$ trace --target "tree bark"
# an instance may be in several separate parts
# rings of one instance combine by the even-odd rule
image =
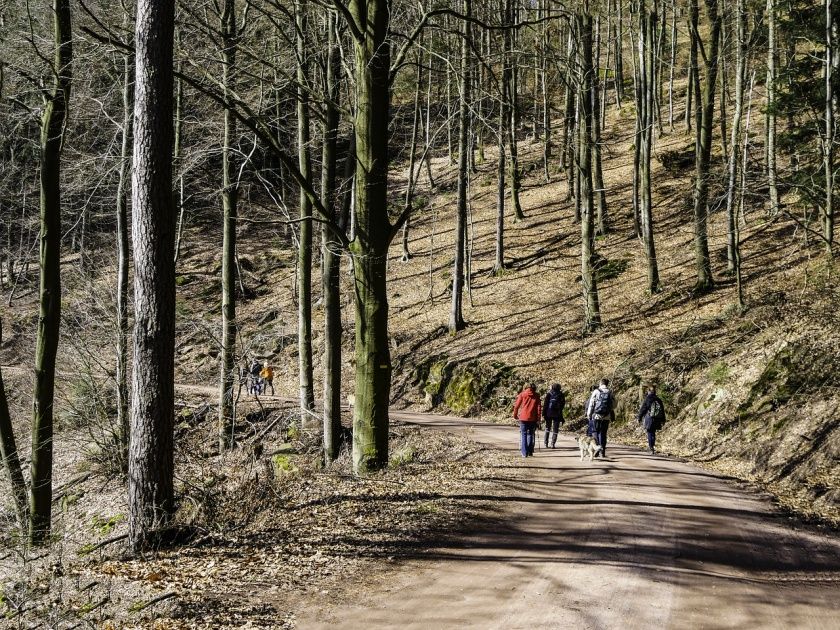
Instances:
[[[823,224],[823,233],[828,255],[832,255],[834,231],[834,173],[835,111],[837,98],[834,72],[837,61],[837,15],[834,0],[825,0],[825,130],[824,153],[825,197]]]
[[[409,238],[411,211],[413,204],[414,182],[414,171],[416,160],[419,128],[422,116],[420,104],[420,94],[423,78],[423,63],[422,52],[418,52],[415,92],[413,105],[414,111],[410,145],[409,153],[408,182],[406,187],[405,204],[408,214],[402,230],[402,262],[407,262],[412,258],[409,247]]]
[[[350,247],[354,260],[355,320],[355,398],[353,432],[353,463],[355,473],[362,474],[387,466],[391,367],[390,349],[388,337],[387,262],[388,247],[392,237],[387,204],[388,162],[389,81],[390,49],[388,38],[390,3],[386,0],[351,0],[348,8],[360,34],[354,37],[356,93],[355,133],[357,162],[355,184],[356,232]]]
[[[222,192],[223,224],[222,270],[222,333],[219,392],[218,435],[219,452],[233,447],[234,423],[234,393],[236,369],[235,355],[237,334],[236,313],[236,249],[238,202],[237,159],[235,146],[237,130],[236,118],[230,107],[224,109],[224,125],[222,155],[223,161],[222,165],[223,185]],[[229,93],[236,90],[234,75],[236,66],[237,41],[236,10],[236,0],[224,0],[221,16],[222,56],[222,78],[226,100]]]
[[[174,245],[175,214],[172,194],[173,106],[173,46],[174,0],[138,0],[135,34],[135,97],[133,171],[132,186],[135,317],[131,425],[128,484],[129,538],[132,549],[139,550],[152,541],[154,530],[168,524],[174,511],[173,482],[174,366],[175,300]]]
[[[338,457],[341,445],[341,375],[342,335],[340,289],[340,251],[341,245],[325,222],[321,230],[322,248],[322,283],[324,299],[324,341],[323,445],[325,462],[333,461]],[[321,197],[326,208],[334,213],[337,207],[336,183],[339,113],[336,107],[340,97],[340,53],[336,36],[336,16],[330,11],[328,18],[328,44],[325,77],[325,91],[330,101],[326,103],[323,131]],[[353,156],[347,155],[346,165],[353,165]],[[339,219],[339,223],[343,228],[346,221]]]
[[[2,456],[3,464],[9,478],[10,487],[18,522],[21,532],[25,531],[27,523],[26,486],[22,471],[18,452],[3,379],[0,370],[0,456]],[[0,322],[0,343],[2,343],[2,322]]]
[[[130,430],[130,420],[128,374],[128,340],[129,336],[128,299],[130,246],[129,235],[130,230],[127,203],[132,129],[133,103],[133,57],[126,55],[124,59],[123,78],[123,119],[118,186],[116,201],[118,262],[117,277],[117,347],[116,370],[117,416],[120,435],[120,446],[124,451],[127,460]]]
[[[507,126],[509,150],[509,158],[508,163],[512,205],[514,210],[515,221],[520,221],[525,219],[519,196],[520,182],[520,177],[518,156],[517,133],[519,127],[517,74],[514,59],[514,32],[509,28],[505,28],[504,33],[503,73],[507,73],[507,80],[502,82],[507,86],[507,92],[503,98],[506,102],[509,115]],[[506,0],[504,14],[505,24],[509,25],[513,23],[514,15],[513,0]]]
[[[312,246],[313,242],[312,221],[312,202],[301,187],[299,197],[298,303],[298,343],[301,420],[303,426],[314,428],[314,387],[312,341]],[[308,56],[307,43],[305,35],[307,26],[306,0],[296,0],[295,6],[296,24],[296,39],[298,62],[297,71],[298,91],[297,98],[298,144],[299,169],[305,180],[311,184],[310,130],[309,103],[308,91],[304,87],[308,81]]]
[[[462,20],[460,70],[461,74],[459,144],[459,159],[454,261],[453,265],[451,302],[448,329],[452,333],[462,330],[465,326],[462,309],[465,265],[465,251],[467,220],[467,197],[469,176],[468,151],[468,139],[470,123],[470,96],[471,78],[470,45],[470,21]],[[463,0],[464,16],[471,17],[471,0]]]
[[[594,269],[594,235],[594,204],[592,186],[591,149],[593,108],[592,99],[593,70],[592,59],[592,16],[588,14],[577,14],[575,18],[580,44],[579,48],[581,75],[579,89],[579,108],[580,112],[578,162],[580,185],[581,239],[581,262],[584,305],[584,322],[583,329],[585,333],[593,332],[601,325],[601,321],[597,281]]]
[[[775,217],[779,209],[776,160],[776,64],[776,0],[767,0],[768,54],[767,59],[766,96],[766,141],[767,173],[769,190],[770,214]]]
[[[39,545],[48,539],[51,524],[54,400],[56,357],[58,348],[61,313],[60,251],[61,245],[61,155],[65,130],[68,123],[73,61],[70,0],[54,0],[52,6],[55,50],[52,71],[52,85],[47,94],[41,121],[40,192],[40,262],[39,309],[35,361],[35,385],[33,398],[32,451],[30,482],[29,539],[31,544]]]
[[[705,76],[702,93],[700,120],[696,130],[697,138],[697,151],[695,163],[694,201],[696,281],[695,290],[702,292],[711,289],[714,283],[708,245],[708,199],[710,164],[714,117],[715,93],[719,55],[719,46],[721,26],[721,18],[718,12],[717,0],[705,0],[706,10],[710,25],[707,53],[704,58]],[[692,0],[692,35],[699,44],[699,33],[698,29],[699,13],[696,0]]]
[[[601,153],[600,102],[600,92],[601,88],[599,58],[600,41],[595,45],[595,52],[593,66],[593,79],[591,99],[593,114],[591,123],[592,137],[592,160],[594,193],[597,207],[597,233],[603,235],[608,233],[608,214],[606,200],[606,194],[603,177]],[[600,40],[600,23],[598,21],[597,39]]]
[[[726,212],[728,228],[727,233],[727,268],[730,273],[735,273],[737,264],[737,229],[736,186],[740,166],[739,162],[742,114],[743,110],[744,82],[746,67],[746,45],[745,12],[744,0],[736,0],[735,15],[735,50],[736,54],[735,65],[734,108],[728,159],[728,181],[726,201]]]
[[[652,294],[661,291],[654,237],[651,184],[651,159],[653,139],[656,61],[655,38],[656,26],[658,22],[656,13],[646,10],[644,0],[640,0],[639,67],[639,108],[638,137],[641,143],[639,159],[640,170],[639,177],[640,199],[640,224],[647,262],[648,291]]]

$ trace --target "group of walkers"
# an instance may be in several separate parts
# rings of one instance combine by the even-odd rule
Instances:
[[[263,364],[255,358],[250,363],[247,368],[243,370],[242,380],[246,386],[246,390],[249,395],[256,395],[265,394],[270,387],[272,396],[275,394],[273,383],[274,371],[271,365],[267,363]]]
[[[564,423],[565,395],[560,384],[553,384],[541,402],[536,384],[530,383],[516,398],[513,408],[513,418],[519,422],[520,430],[520,449],[523,457],[533,456],[536,442],[536,433],[541,421],[545,422],[544,444],[546,448],[555,449],[560,426]],[[609,379],[603,378],[598,385],[593,385],[585,409],[585,417],[587,424],[586,436],[593,438],[599,447],[601,457],[606,457],[607,437],[610,423],[615,420],[615,397],[611,389]],[[655,454],[656,433],[663,425],[665,421],[664,405],[661,399],[657,396],[655,386],[649,384],[645,389],[646,395],[637,415],[637,421],[642,424],[647,434],[648,445],[650,454]]]

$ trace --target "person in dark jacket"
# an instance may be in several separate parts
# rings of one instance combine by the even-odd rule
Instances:
[[[597,389],[593,390],[587,405],[586,412],[587,417],[594,429],[593,434],[597,445],[601,447],[601,457],[606,457],[607,434],[610,423],[615,419],[615,398],[609,386],[609,380],[603,377]]]
[[[547,449],[549,446],[549,438],[551,438],[550,446],[553,450],[556,444],[559,427],[564,423],[563,413],[565,405],[565,396],[560,385],[555,383],[551,386],[550,390],[546,395],[542,407],[542,416],[545,421],[545,429],[544,444]]]
[[[535,384],[531,383],[517,396],[513,408],[513,418],[519,421],[520,429],[520,448],[523,457],[533,456],[534,452],[536,429],[540,419],[541,411],[540,399]]]
[[[664,405],[662,401],[656,394],[655,386],[649,385],[646,389],[646,396],[640,408],[637,418],[638,422],[642,423],[646,431],[650,453],[655,455],[656,431],[662,428],[665,418]]]

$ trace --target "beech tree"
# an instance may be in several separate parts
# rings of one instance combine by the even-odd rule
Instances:
[[[575,17],[575,24],[578,38],[579,70],[578,104],[579,112],[578,151],[577,165],[578,173],[581,220],[581,275],[584,304],[584,319],[583,330],[587,333],[592,332],[601,326],[600,306],[597,283],[594,267],[595,249],[595,213],[592,180],[592,121],[593,115],[592,88],[594,71],[592,61],[592,30],[593,20],[590,13],[578,13]]]
[[[32,450],[30,481],[30,544],[40,544],[48,540],[51,524],[54,398],[56,363],[61,315],[61,289],[60,266],[61,230],[61,155],[69,113],[73,59],[70,0],[54,0],[52,6],[55,51],[51,69],[52,85],[44,94],[44,104],[41,122],[40,187],[40,267],[39,312],[35,358],[35,387],[33,399]]]
[[[698,0],[690,0],[690,26],[691,38],[703,62],[705,75],[701,94],[699,72],[693,78],[694,91],[698,98],[696,133],[695,177],[693,195],[695,231],[694,237],[695,253],[696,278],[695,290],[702,292],[711,289],[714,283],[711,267],[708,242],[708,204],[709,182],[714,116],[715,94],[719,60],[719,49],[722,18],[719,13],[717,0],[704,0],[709,26],[709,37],[704,43],[700,33]]]

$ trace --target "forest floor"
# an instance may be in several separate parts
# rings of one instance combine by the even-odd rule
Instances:
[[[213,389],[196,385],[178,387],[182,403],[176,435],[176,483],[180,506],[172,539],[139,557],[129,554],[125,545],[127,501],[123,484],[110,482],[101,453],[91,452],[88,430],[64,430],[56,439],[53,539],[50,549],[29,553],[8,533],[13,530],[10,513],[3,516],[0,562],[0,627],[105,628],[295,628],[297,610],[305,600],[340,598],[360,580],[387,570],[402,558],[414,555],[495,518],[503,509],[496,477],[525,478],[521,463],[465,435],[430,431],[395,421],[391,431],[391,456],[389,470],[362,479],[349,474],[349,454],[345,449],[336,463],[323,467],[317,438],[297,431],[289,401],[270,396],[241,404],[246,419],[236,432],[239,448],[220,457],[214,452],[215,424],[203,402]]]
[[[704,469],[618,447],[609,461],[580,465],[566,438],[563,451],[540,454],[529,467],[498,449],[504,440],[488,432],[486,449],[471,439],[395,426],[392,469],[373,480],[352,479],[346,453],[333,469],[318,468],[315,443],[295,431],[295,412],[280,401],[241,404],[240,451],[220,459],[215,451],[214,404],[218,374],[220,235],[217,204],[189,208],[177,279],[177,381],[194,385],[179,392],[177,485],[190,542],[137,561],[123,558],[118,541],[79,557],[76,552],[124,533],[125,492],[110,466],[104,418],[113,418],[113,257],[109,246],[96,251],[89,269],[80,274],[77,255],[63,259],[63,321],[57,401],[56,550],[19,572],[14,541],[3,541],[3,602],[13,624],[18,606],[47,621],[63,616],[95,625],[178,627],[219,627],[218,614],[230,612],[230,627],[293,625],[297,610],[316,623],[358,618],[355,602],[366,602],[374,614],[404,609],[404,626],[426,609],[458,625],[457,602],[469,602],[481,626],[555,625],[561,606],[568,624],[610,628],[612,620],[701,628],[708,611],[732,605],[734,624],[719,619],[721,627],[829,626],[823,605],[837,581],[836,545],[822,535],[795,529],[768,502],[715,475],[756,483],[786,509],[825,524],[840,524],[840,330],[839,267],[825,258],[813,231],[817,219],[796,205],[795,191],[783,191],[783,212],[769,217],[763,204],[759,143],[753,145],[742,232],[747,311],[735,310],[735,284],[725,267],[726,217],[721,203],[723,158],[715,152],[709,234],[716,288],[695,296],[691,197],[693,144],[683,127],[657,138],[653,173],[654,217],[662,293],[647,294],[645,258],[632,223],[632,111],[610,108],[602,145],[611,231],[596,240],[610,271],[599,284],[604,325],[596,335],[582,335],[580,236],[564,175],[553,160],[548,183],[542,173],[540,143],[524,137],[520,143],[524,221],[514,222],[508,205],[505,273],[492,276],[496,213],[495,150],[490,147],[471,182],[471,283],[465,302],[466,331],[447,335],[454,236],[455,169],[444,156],[433,160],[435,187],[422,178],[408,241],[413,257],[403,264],[398,238],[389,255],[390,328],[394,366],[394,419],[416,411],[452,412],[444,400],[431,400],[420,372],[435,360],[510,372],[510,384],[560,382],[568,393],[571,430],[591,383],[605,375],[613,378],[622,409],[614,433],[626,446],[642,444],[632,419],[640,382],[656,380],[670,414],[660,438],[662,452],[699,463]],[[279,398],[298,395],[294,228],[246,221],[240,226],[240,357],[259,357],[274,364]],[[19,445],[28,441],[36,312],[34,267],[3,314],[4,332],[0,363],[27,367],[5,374]],[[347,259],[343,262],[344,394],[352,392],[353,293]],[[510,417],[508,392],[495,392],[460,414],[498,422]],[[253,189],[242,212],[249,219],[270,220],[281,213]],[[322,314],[316,282],[314,324],[316,391],[320,391]],[[395,155],[392,202],[400,206],[406,172]],[[330,599],[347,604],[317,615],[308,607]],[[482,592],[485,574],[514,584]],[[617,604],[600,602],[603,580],[613,585]],[[642,606],[652,589],[661,595],[652,609]],[[503,443],[516,441],[512,426]],[[502,609],[480,598],[493,596]]]

